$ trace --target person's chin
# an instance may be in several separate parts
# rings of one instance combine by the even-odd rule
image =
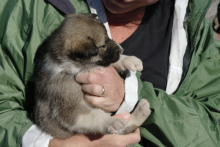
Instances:
[[[103,0],[103,2],[105,6],[108,11],[114,14],[118,14],[125,13],[131,11],[128,9],[132,6],[130,6],[131,4],[127,2],[127,3],[122,0],[114,0],[106,1],[108,0]]]
[[[130,3],[131,2],[126,2],[123,0],[115,0],[118,4],[123,5],[129,5]]]

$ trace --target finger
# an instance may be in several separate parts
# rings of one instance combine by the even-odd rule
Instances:
[[[125,146],[131,145],[136,143],[140,141],[141,140],[140,133],[140,131],[138,127],[134,132],[126,135],[120,135],[121,139],[120,140],[121,144],[123,144]]]
[[[96,107],[101,108],[101,109],[105,107],[106,99],[102,97],[99,97],[86,93],[85,96],[86,101],[90,103],[92,105]]]
[[[139,129],[136,129],[134,132],[126,135],[122,135],[112,134],[105,135],[99,139],[95,140],[93,140],[93,143],[97,144],[95,145],[98,146],[104,146],[108,147],[117,146],[123,146],[123,147],[134,144],[139,142],[141,138],[140,136],[140,132]]]
[[[103,69],[95,72],[96,71],[92,72],[89,72],[80,74],[76,76],[76,81],[80,83],[85,83],[89,84],[92,83],[99,84],[104,82],[102,82],[103,80],[103,72],[107,71],[106,70],[104,67]]]
[[[129,113],[119,113],[121,114],[117,114],[111,117],[115,118],[120,119],[120,118],[126,120],[124,121],[129,121],[131,116]]]
[[[108,98],[103,97],[99,97],[92,95],[91,95],[87,93],[86,93],[84,97],[86,98],[84,99],[92,105],[103,110],[107,112],[113,112],[117,110],[118,108],[118,106],[114,104],[114,101],[109,101]]]
[[[111,135],[105,135],[104,138],[105,136],[107,141],[108,139],[107,143],[108,142],[112,141],[111,142],[114,140],[114,144],[111,145],[118,146],[126,146],[134,144],[139,142],[141,138],[140,136],[140,132],[139,129],[137,129],[132,133],[124,135],[119,135],[115,134]]]
[[[84,84],[83,83],[82,88],[83,91],[92,95],[99,96],[104,96],[106,89],[106,88],[100,85],[94,84]]]

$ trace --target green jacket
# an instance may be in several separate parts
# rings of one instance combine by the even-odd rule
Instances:
[[[162,90],[158,89],[154,89],[150,83],[139,81],[139,98],[147,98],[151,104],[151,107],[154,111],[141,128],[141,133],[142,139],[140,143],[131,146],[179,146],[183,147],[206,146],[211,147],[220,146],[220,131],[218,121],[220,117],[220,45],[213,40],[212,29],[208,20],[204,19],[205,14],[211,1],[190,0],[189,5],[190,14],[185,23],[185,28],[187,33],[188,43],[190,50],[190,64],[185,76],[178,89],[173,95],[168,95]],[[33,123],[31,119],[31,106],[34,85],[33,82],[33,61],[37,48],[52,31],[57,28],[64,18],[52,5],[42,0],[16,0],[18,1],[1,0],[0,15],[0,110],[0,147],[15,146],[21,146],[21,138]],[[89,9],[83,0],[70,0],[76,9],[76,13],[89,13]],[[138,78],[141,73],[137,73]]]
[[[189,8],[190,14],[185,23],[185,29],[187,33],[187,38],[190,51],[190,62],[183,80],[177,90],[173,95],[168,95],[163,91],[159,89],[154,89],[150,83],[146,82],[139,82],[139,98],[147,98],[151,104],[151,108],[154,110],[150,117],[141,128],[142,142],[142,146],[157,146],[164,147],[162,146],[187,147],[216,147],[220,146],[220,129],[218,120],[220,119],[220,46],[213,38],[213,31],[209,21],[204,18],[209,5],[212,1],[189,0]]]

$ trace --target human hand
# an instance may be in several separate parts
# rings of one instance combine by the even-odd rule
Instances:
[[[83,84],[82,88],[85,93],[85,98],[88,102],[97,107],[108,112],[113,112],[117,110],[121,104],[124,98],[124,90],[125,92],[124,85],[124,79],[121,78],[117,72],[113,67],[109,66],[100,70],[96,70],[93,72],[86,73],[79,75],[76,77],[76,81]],[[104,94],[102,94],[103,92],[103,88],[104,86],[105,90]]]
[[[48,147],[61,147],[59,146],[66,147],[108,147],[123,147],[134,144],[139,142],[141,138],[139,129],[136,129],[134,132],[126,135],[109,134],[105,135],[89,135],[77,134],[69,138],[65,139],[61,139],[55,138],[51,140]],[[129,121],[130,117],[130,115],[128,114],[118,114],[112,117],[117,118],[121,118],[125,120],[125,121]]]

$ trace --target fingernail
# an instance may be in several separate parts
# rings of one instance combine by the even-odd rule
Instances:
[[[123,117],[125,120],[129,120],[130,118],[130,114],[129,113],[125,113],[124,112]]]

